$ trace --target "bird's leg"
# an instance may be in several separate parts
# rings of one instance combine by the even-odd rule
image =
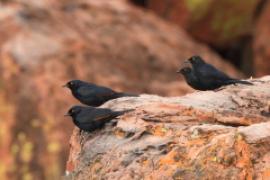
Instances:
[[[85,141],[85,137],[83,132],[84,131],[80,129],[79,131],[80,135],[80,145],[82,146],[83,145]]]
[[[264,82],[266,81],[258,80],[251,80],[251,82]]]
[[[214,92],[217,92],[222,90],[226,88],[227,87],[221,87],[216,89],[215,88]]]

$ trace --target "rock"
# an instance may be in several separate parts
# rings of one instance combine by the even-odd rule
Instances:
[[[270,33],[270,26],[268,22],[269,22],[270,14],[269,12],[270,8],[270,4],[267,0],[261,14],[258,19],[257,22],[254,34],[254,42],[253,46],[254,60],[254,64],[255,74],[258,76],[269,74],[270,65],[269,61],[270,55],[270,47],[268,43],[270,39],[269,37]]]
[[[102,106],[120,110],[131,108],[136,109],[118,118],[115,126],[109,124],[105,127],[92,133],[78,134],[79,130],[75,127],[71,140],[71,155],[68,162],[68,176],[75,180],[84,179],[207,179],[269,179],[270,159],[270,129],[270,115],[261,112],[266,109],[270,113],[269,105],[270,93],[270,75],[261,79],[255,80],[253,86],[237,85],[231,85],[220,91],[215,92],[211,91],[193,93],[182,97],[169,98],[150,95],[142,95],[138,97],[129,97],[112,100]],[[236,95],[241,101],[234,99]]]
[[[146,8],[148,8],[152,10],[159,15],[164,18],[170,21],[175,23],[180,26],[186,28],[188,28],[189,25],[191,20],[192,15],[191,11],[188,6],[189,1],[181,0],[148,0],[147,3]]]
[[[84,2],[70,1],[39,1],[13,0],[0,3],[0,50],[0,117],[5,120],[0,121],[1,126],[0,135],[1,157],[5,157],[0,163],[0,179],[30,179],[59,179],[63,172],[68,153],[68,140],[73,127],[72,123],[62,116],[69,107],[79,102],[72,98],[70,92],[60,87],[70,79],[81,79],[108,86],[114,89],[132,92],[147,93],[155,93],[161,95],[181,95],[192,91],[175,72],[183,61],[191,55],[200,54],[208,60],[233,76],[240,75],[231,65],[223,62],[221,58],[204,45],[193,41],[183,30],[163,21],[150,12],[143,11],[121,0],[89,0]],[[129,158],[123,163],[128,164]],[[70,165],[69,170],[74,166]]]
[[[270,137],[270,123],[258,123],[260,124],[255,124],[248,127],[242,128],[239,129],[239,133],[241,133],[245,138],[248,143],[260,143],[261,140],[265,139],[269,139]]]
[[[257,7],[260,2],[259,0],[250,0],[246,2],[238,1],[229,1],[225,0],[217,1],[199,1],[171,0],[148,0],[147,7],[155,12],[164,18],[169,20],[175,23],[184,28],[195,37],[201,41],[202,41],[216,47],[223,48],[233,45],[236,41],[239,41],[242,37],[247,35],[251,35],[253,27],[253,18],[256,11]]]

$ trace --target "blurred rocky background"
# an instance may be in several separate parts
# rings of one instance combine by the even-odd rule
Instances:
[[[0,179],[58,179],[64,174],[69,148],[69,140],[73,127],[71,121],[62,116],[70,106],[79,102],[72,98],[69,92],[60,86],[70,79],[80,79],[108,86],[117,90],[140,93],[148,93],[166,96],[180,96],[192,91],[175,72],[184,60],[194,54],[199,54],[213,64],[235,77],[261,76],[270,73],[270,1],[262,0],[112,0],[0,0],[0,158]]]

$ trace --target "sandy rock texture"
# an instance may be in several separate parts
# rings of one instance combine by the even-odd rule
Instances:
[[[122,98],[110,101],[102,106],[118,110],[125,109],[133,109],[135,110],[115,119],[116,123],[108,123],[105,128],[91,133],[81,132],[75,127],[70,141],[71,147],[69,159],[67,163],[67,179],[193,179],[270,179],[270,79],[270,75],[254,81],[254,86],[232,85],[218,91],[195,92],[181,97],[173,97],[169,98],[151,95],[141,95],[140,97]]]

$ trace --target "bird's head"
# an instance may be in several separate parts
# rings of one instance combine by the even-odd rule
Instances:
[[[186,75],[191,73],[192,71],[193,70],[189,67],[185,67],[177,71],[177,73],[181,73],[182,75]]]
[[[76,89],[82,85],[84,83],[82,81],[78,80],[72,80],[68,82],[64,85],[62,86],[65,87],[66,87],[72,90],[75,89]]]
[[[66,112],[65,116],[69,116],[74,117],[80,113],[82,109],[82,107],[80,106],[73,106],[73,107],[69,109],[67,113]]]
[[[187,61],[191,63],[193,65],[200,65],[205,63],[203,59],[199,56],[195,55],[195,56],[190,57]]]

